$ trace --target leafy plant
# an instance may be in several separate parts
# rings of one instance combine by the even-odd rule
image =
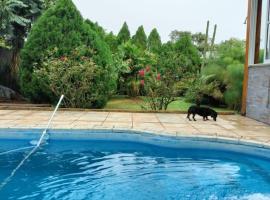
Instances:
[[[80,53],[86,50],[89,54],[93,54],[92,51],[84,47],[75,49],[70,56],[67,57],[63,56],[59,58],[54,57],[52,52],[50,57],[44,59],[39,67],[36,67],[33,73],[33,82],[36,86],[35,94],[39,94],[38,90],[42,90],[50,102],[55,102],[61,94],[65,94],[65,106],[68,107],[91,108],[100,108],[105,106],[111,91],[110,88],[109,82],[103,81],[109,79],[110,75],[107,69],[97,65],[91,57],[88,57]]]
[[[227,89],[225,93],[224,94],[225,99],[225,103],[231,108],[238,111],[241,109],[242,91],[242,87],[244,66],[242,64],[239,64],[235,65],[231,65],[227,67],[227,72],[228,76],[227,83]]]
[[[215,75],[210,75],[206,76],[204,75],[202,76],[198,75],[194,77],[192,78],[194,79],[189,80],[189,87],[186,92],[185,95],[185,99],[189,102],[200,104],[203,102],[203,98],[208,97],[206,98],[211,98],[215,99],[220,100],[223,98],[223,95],[220,90],[218,82],[214,79]]]
[[[37,20],[32,29],[25,46],[22,51],[21,56],[20,84],[23,94],[35,102],[42,102],[50,99],[46,92],[38,82],[38,79],[33,78],[33,72],[43,67],[43,60],[49,56],[53,51],[55,58],[72,56],[74,49],[84,46],[86,47],[81,49],[81,56],[85,56],[92,59],[94,63],[110,75],[107,79],[103,79],[104,85],[109,85],[112,92],[115,86],[115,72],[112,66],[112,56],[108,46],[91,27],[89,24],[85,23],[79,12],[71,0],[58,0],[55,5],[46,10],[42,16]],[[91,54],[87,49],[92,49]]]
[[[161,74],[156,71],[148,67],[142,71],[141,72],[141,78],[142,78],[140,82],[141,86],[144,88],[146,96],[144,100],[147,106],[143,106],[143,108],[151,108],[151,110],[167,110],[169,104],[175,100],[175,94],[174,83],[175,83],[172,77],[172,74],[168,73],[161,76]]]

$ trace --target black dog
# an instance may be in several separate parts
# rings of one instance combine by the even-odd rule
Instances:
[[[187,118],[191,121],[190,117],[191,113],[193,116],[193,120],[196,121],[195,116],[197,114],[201,116],[202,116],[204,121],[208,120],[208,116],[211,116],[215,122],[217,118],[217,112],[210,108],[197,106],[192,106],[188,109],[188,113]]]

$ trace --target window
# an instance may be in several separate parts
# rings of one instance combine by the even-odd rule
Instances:
[[[265,48],[265,62],[270,62],[270,0],[268,0],[267,12],[266,17],[266,35],[265,39],[266,37],[265,43],[266,41]]]

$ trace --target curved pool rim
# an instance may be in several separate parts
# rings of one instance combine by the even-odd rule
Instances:
[[[242,153],[250,155],[262,157],[270,159],[270,144],[261,142],[254,140],[248,140],[236,138],[224,137],[217,137],[201,135],[173,135],[160,132],[138,130],[122,129],[52,129],[47,132],[50,140],[89,140],[105,140],[120,141],[144,143],[163,147],[183,149],[205,149],[227,151],[237,153]],[[7,128],[3,129],[0,129],[0,140],[30,140],[37,140],[41,135],[43,129],[20,129]]]

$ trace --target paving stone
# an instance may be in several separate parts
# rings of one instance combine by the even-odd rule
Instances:
[[[52,124],[52,128],[59,129],[96,129],[113,130],[117,131],[122,129],[127,130],[136,130],[142,132],[151,132],[162,135],[179,136],[203,137],[216,138],[225,138],[238,140],[240,139],[249,141],[250,140],[260,143],[270,144],[270,126],[252,119],[238,115],[220,116],[216,122],[212,120],[205,121],[200,117],[196,117],[197,121],[190,121],[186,119],[186,115],[182,114],[152,113],[132,113],[110,112],[98,112],[60,111],[55,117]],[[24,129],[39,128],[45,128],[52,112],[48,111],[28,111],[21,110],[17,111],[11,110],[0,110],[0,128],[20,128]]]

